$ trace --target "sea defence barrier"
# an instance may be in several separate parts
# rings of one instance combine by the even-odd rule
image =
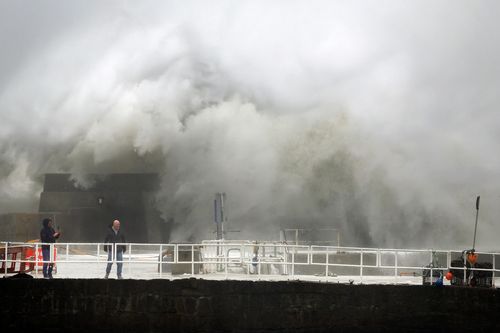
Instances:
[[[492,288],[418,286],[402,285],[357,285],[295,281],[245,281],[227,280],[219,281],[190,278],[174,280],[55,279],[51,280],[2,278],[0,282],[2,301],[0,316],[3,331],[70,332],[399,332],[500,332],[500,291]]]

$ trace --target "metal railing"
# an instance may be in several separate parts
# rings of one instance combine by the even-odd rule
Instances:
[[[465,283],[471,274],[479,275],[483,272],[487,272],[493,286],[500,270],[496,268],[496,261],[500,254],[495,252],[476,252],[479,261],[490,262],[491,268],[468,267],[461,251],[446,250],[396,249],[363,248],[313,245],[290,245],[280,242],[230,241],[206,241],[198,244],[152,244],[134,243],[114,244],[92,243],[69,243],[45,244],[50,246],[50,259],[45,261],[41,255],[42,243],[0,242],[0,259],[2,274],[6,276],[23,271],[39,277],[44,263],[54,263],[57,277],[80,278],[95,278],[104,276],[104,271],[107,264],[123,263],[125,278],[151,279],[156,278],[178,278],[188,276],[195,276],[199,278],[248,279],[277,279],[312,280],[328,282],[371,283],[403,283],[422,284],[428,276],[430,282],[450,271],[463,272],[463,276],[454,276]],[[121,260],[117,260],[117,247],[126,247]],[[457,265],[458,260],[463,260],[463,265]]]

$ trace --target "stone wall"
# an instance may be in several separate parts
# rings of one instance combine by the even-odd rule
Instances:
[[[52,217],[55,226],[60,227],[62,232],[61,242],[102,242],[109,227],[114,219],[119,219],[122,223],[122,230],[126,236],[127,242],[144,243],[168,243],[169,239],[171,224],[163,220],[156,206],[156,192],[159,188],[160,180],[157,174],[132,174],[86,175],[90,184],[87,188],[77,187],[71,179],[71,174],[45,174],[44,188],[40,195],[39,209],[38,213],[12,213],[0,215],[0,241],[22,242],[39,238],[42,218]]]
[[[43,214],[33,213],[14,213],[10,214],[0,214],[0,241],[25,242],[29,240],[34,240],[40,238],[40,231],[42,227],[42,219],[47,216]]]
[[[0,286],[2,293],[1,321],[5,331],[99,332],[371,332],[500,332],[500,322],[497,318],[500,311],[500,293],[495,289],[480,289],[456,287],[360,285],[349,285],[296,282],[213,281],[193,279],[173,280],[81,280],[1,279]]]
[[[151,242],[168,242],[168,227],[162,219],[154,201],[156,192],[159,187],[160,180],[157,174],[113,174],[103,175],[89,174],[85,176],[89,186],[85,188],[76,186],[72,180],[70,174],[45,174],[44,188],[40,195],[39,212],[48,214],[59,213],[57,223],[63,230],[62,242],[102,242],[109,227],[114,219],[119,219],[122,223],[122,229],[128,242],[142,243]]]

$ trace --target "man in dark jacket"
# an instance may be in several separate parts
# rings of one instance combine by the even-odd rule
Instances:
[[[114,220],[112,225],[109,229],[104,241],[104,243],[111,245],[105,245],[104,248],[108,253],[108,265],[107,263],[105,278],[107,279],[111,270],[112,266],[113,257],[113,253],[116,248],[117,274],[118,279],[122,279],[123,254],[126,249],[126,245],[114,245],[117,243],[124,243],[126,242],[124,234],[120,230],[120,220]]]
[[[40,233],[40,238],[42,243],[49,243],[46,245],[42,245],[43,267],[43,274],[44,278],[52,279],[53,262],[51,262],[50,257],[50,247],[51,249],[50,243],[51,243],[55,243],[60,236],[60,232],[55,231],[52,226],[52,221],[49,217],[42,220],[43,227]]]

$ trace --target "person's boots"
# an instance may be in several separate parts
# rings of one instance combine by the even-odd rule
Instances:
[[[105,277],[103,278],[108,279],[109,277],[109,273],[106,272]]]
[[[117,275],[117,279],[121,280],[122,279],[123,279],[122,275]]]
[[[48,270],[48,274],[47,274],[49,279],[53,279],[52,273],[53,267],[51,266],[49,266]]]

